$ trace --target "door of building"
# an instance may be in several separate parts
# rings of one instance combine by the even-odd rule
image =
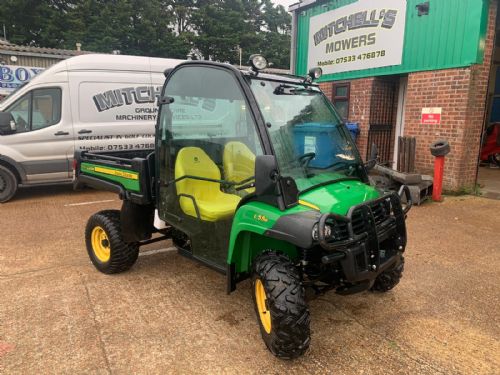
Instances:
[[[399,137],[404,135],[404,129],[405,109],[408,80],[408,76],[401,76],[399,80],[398,100],[397,109],[395,129],[394,143],[393,164],[395,166],[397,166],[398,157],[399,149],[399,143],[398,141]]]
[[[392,155],[394,139],[394,131],[396,120],[396,113],[398,106],[398,99],[399,76],[383,76],[381,77],[376,77],[373,83],[370,104],[370,110],[367,153],[366,158],[369,159],[373,143],[377,146],[379,157],[379,161],[383,164],[391,166],[393,159]]]

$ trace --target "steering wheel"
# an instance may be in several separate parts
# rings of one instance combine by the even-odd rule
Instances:
[[[300,156],[296,159],[301,165],[307,168],[307,167],[311,160],[315,158],[316,154],[315,152],[309,152]]]
[[[343,161],[338,161],[334,163],[325,168],[325,169],[329,169],[332,168],[335,170],[341,169],[338,167],[344,166],[348,167],[348,171],[346,171],[346,175],[351,177],[356,169],[357,165],[349,162]]]

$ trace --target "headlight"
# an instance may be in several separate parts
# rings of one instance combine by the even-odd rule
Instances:
[[[265,57],[259,54],[254,54],[250,56],[250,63],[252,67],[256,70],[261,70],[266,68],[268,63]]]
[[[308,73],[308,75],[312,81],[319,79],[322,75],[322,69],[318,67],[314,68],[311,68]]]
[[[312,230],[312,236],[313,240],[318,241],[319,239],[319,231],[318,224],[315,224]],[[332,229],[330,225],[325,225],[325,239],[327,239],[331,237],[332,235]]]

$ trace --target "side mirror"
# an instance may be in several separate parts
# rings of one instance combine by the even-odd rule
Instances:
[[[277,163],[275,156],[271,155],[257,155],[255,161],[255,191],[257,196],[269,195],[274,196],[276,195],[276,185],[278,180]]]
[[[365,164],[365,168],[368,170],[370,170],[374,168],[377,163],[378,157],[378,149],[375,143],[373,143],[370,152],[370,158]]]
[[[174,102],[174,98],[173,97],[165,96],[162,97],[160,96],[157,101],[157,105],[160,106],[167,104],[167,105],[172,103]]]
[[[0,134],[2,135],[11,134],[15,132],[16,130],[16,124],[11,113],[7,112],[0,112]]]

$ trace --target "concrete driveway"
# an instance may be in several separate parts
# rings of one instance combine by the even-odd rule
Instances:
[[[500,256],[499,233],[500,201],[471,197],[448,198],[441,204],[429,204],[413,209],[409,216],[409,245],[407,249],[405,274],[401,283],[395,290],[383,295],[367,293],[344,297],[331,293],[310,301],[312,337],[311,349],[300,360],[284,361],[272,357],[262,342],[252,304],[249,282],[242,283],[234,294],[226,296],[224,277],[177,254],[168,243],[153,244],[144,249],[133,269],[123,274],[108,276],[97,272],[88,259],[84,245],[83,230],[87,219],[92,213],[105,208],[118,208],[120,204],[115,195],[94,191],[72,192],[69,186],[29,189],[21,192],[15,200],[0,206],[0,373],[149,373],[213,373],[244,374],[248,373],[427,374],[494,374],[500,367],[499,318],[500,296]]]

